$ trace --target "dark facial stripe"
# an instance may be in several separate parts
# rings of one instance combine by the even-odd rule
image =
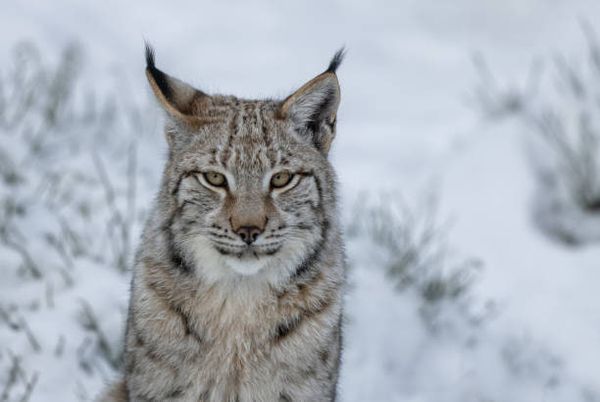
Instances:
[[[175,236],[173,228],[173,225],[175,221],[180,215],[186,203],[185,201],[178,209],[176,209],[162,229],[166,239],[166,245],[170,266],[185,274],[190,274],[194,272],[193,266],[188,263],[179,249],[175,241]]]
[[[170,237],[169,254],[169,258],[171,265],[182,272],[186,274],[190,274],[194,271],[190,264],[187,263],[175,245],[173,239],[172,232]]]
[[[320,260],[321,253],[322,251],[321,247],[317,246],[313,252],[306,258],[302,262],[297,268],[293,275],[292,275],[291,279],[294,280],[301,278],[308,272],[312,270],[316,264],[316,262]]]
[[[173,195],[176,202],[176,198],[179,192],[180,187],[183,180],[190,176],[197,176],[202,174],[202,172],[195,170],[191,170],[182,173],[178,176],[174,187],[172,191],[171,190],[171,195]],[[198,181],[199,183],[199,179],[195,179]]]
[[[316,265],[320,261],[322,251],[328,238],[329,230],[329,220],[324,219],[321,225],[321,238],[319,242],[315,247],[313,252],[304,259],[298,267],[290,279],[290,281],[298,280],[303,277],[308,273],[317,269]],[[319,205],[323,205],[322,187],[319,178],[311,172],[301,173],[304,176],[313,177],[317,188],[318,197],[319,201]]]
[[[319,205],[323,205],[323,187],[321,182],[318,176],[314,175],[313,175],[315,183],[317,190],[319,202]]]
[[[321,226],[321,238],[319,242],[315,247],[313,252],[306,257],[298,267],[290,279],[290,281],[298,280],[317,270],[318,269],[317,265],[321,258],[324,246],[327,240],[329,231],[329,223],[326,219]]]

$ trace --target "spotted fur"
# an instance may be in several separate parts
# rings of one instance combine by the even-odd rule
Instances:
[[[229,96],[210,96],[160,71],[155,65],[154,53],[147,47],[147,76],[157,99],[167,113],[166,134],[170,149],[158,197],[147,223],[135,263],[125,345],[125,366],[122,380],[105,393],[101,401],[335,401],[342,342],[342,295],[344,283],[344,255],[337,213],[335,175],[327,156],[335,133],[336,114],[339,103],[339,86],[335,72],[344,54],[338,52],[327,69],[284,100],[247,100]],[[281,170],[293,174],[287,187],[273,188],[269,179]],[[206,181],[205,172],[218,172],[226,178],[226,186],[216,188]],[[252,243],[241,232],[254,230]]]

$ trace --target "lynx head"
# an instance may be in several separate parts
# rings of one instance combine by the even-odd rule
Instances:
[[[169,155],[159,199],[159,210],[163,219],[161,224],[173,262],[182,269],[213,281],[244,276],[264,276],[273,280],[292,275],[309,264],[326,240],[335,214],[334,174],[327,157],[335,133],[336,115],[340,99],[340,92],[336,71],[343,57],[343,50],[335,55],[328,68],[283,100],[246,100],[231,96],[209,95],[163,72],[156,67],[152,48],[146,47],[147,66],[146,74],[155,95],[168,117],[166,127]]]

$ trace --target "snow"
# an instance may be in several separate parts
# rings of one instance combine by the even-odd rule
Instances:
[[[24,384],[38,375],[30,401],[90,401],[115,374],[108,360],[119,358],[130,276],[115,265],[120,254],[130,261],[132,250],[120,250],[120,217],[128,220],[126,237],[133,248],[159,181],[165,151],[159,110],[153,103],[143,72],[143,39],[155,45],[158,67],[207,91],[251,97],[283,96],[324,69],[333,53],[344,44],[349,52],[339,71],[343,97],[332,158],[340,178],[344,222],[349,228],[358,220],[354,204],[361,194],[391,193],[398,203],[417,211],[425,191],[436,195],[440,222],[451,222],[444,235],[453,258],[481,260],[483,266],[463,298],[444,301],[438,316],[444,324],[433,332],[423,317],[424,299],[414,287],[399,290],[386,269],[392,255],[363,232],[348,233],[349,275],[346,310],[345,348],[340,389],[342,401],[454,402],[509,401],[600,401],[600,299],[596,288],[600,280],[600,245],[592,243],[580,248],[567,247],[544,236],[534,225],[531,211],[537,196],[536,177],[526,150],[527,129],[516,121],[492,122],[484,119],[466,102],[477,79],[471,56],[483,53],[499,77],[524,79],[532,61],[585,51],[579,20],[593,21],[600,16],[600,3],[590,0],[426,1],[228,2],[100,2],[5,0],[0,18],[3,85],[13,62],[13,47],[24,39],[38,46],[44,66],[55,68],[62,50],[74,40],[83,48],[83,68],[77,87],[72,119],[61,123],[44,135],[46,153],[32,154],[26,132],[39,126],[40,112],[15,128],[0,127],[0,174],[9,159],[25,180],[19,187],[0,180],[2,211],[8,210],[9,201],[26,208],[23,214],[16,213],[9,227],[3,214],[0,226],[25,246],[44,277],[38,280],[23,268],[21,254],[0,241],[0,401],[7,385],[14,356],[21,358],[23,369],[7,400],[18,400],[25,391]],[[88,89],[96,93],[97,118],[83,121]],[[84,316],[89,305],[101,331],[93,330]],[[100,117],[114,100],[115,122]],[[127,193],[132,168],[135,173],[135,200]],[[108,201],[103,169],[114,193],[114,203]],[[102,353],[101,338],[107,340],[110,354]],[[79,240],[71,240],[64,227],[72,228]],[[55,244],[67,247],[66,257]],[[79,241],[85,251],[75,253]]]

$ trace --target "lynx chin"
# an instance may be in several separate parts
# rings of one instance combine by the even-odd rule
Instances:
[[[210,95],[160,71],[155,65],[154,51],[146,46],[146,77],[167,118],[165,130],[169,153],[159,191],[145,228],[135,262],[126,334],[124,371],[121,379],[101,396],[100,401],[212,401],[216,402],[297,401],[335,401],[342,344],[342,298],[345,284],[344,253],[336,202],[336,177],[327,156],[335,135],[340,92],[336,71],[343,58],[342,49],[334,56],[328,68],[283,100],[248,100],[232,96]]]

